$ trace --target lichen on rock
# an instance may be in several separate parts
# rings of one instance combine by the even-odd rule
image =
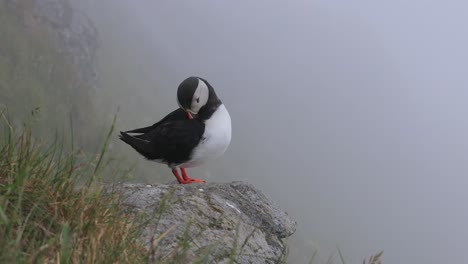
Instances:
[[[177,184],[160,184],[156,185],[134,184],[125,184],[121,186],[125,206],[132,212],[143,217],[146,221],[142,239],[149,250],[153,251],[152,255],[153,261],[163,261],[167,259],[176,259],[182,263],[191,263],[197,260],[203,259],[217,263],[227,263],[234,258],[236,263],[274,263],[283,262],[286,254],[286,247],[283,240],[293,234],[296,228],[296,222],[290,218],[286,212],[281,209],[263,193],[252,185],[241,182],[219,183],[181,185]]]

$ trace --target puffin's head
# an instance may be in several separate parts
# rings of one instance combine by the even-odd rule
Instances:
[[[214,90],[209,88],[209,84],[204,80],[198,77],[189,77],[182,82],[178,87],[177,96],[179,106],[190,115],[197,115],[202,108],[206,106],[211,96],[217,96],[214,94]]]

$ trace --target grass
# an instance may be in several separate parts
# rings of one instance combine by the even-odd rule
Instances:
[[[29,128],[17,136],[7,122],[0,147],[0,237],[0,263],[143,263],[147,261],[147,250],[138,241],[141,228],[131,215],[126,216],[120,195],[106,193],[100,188],[98,163],[104,159],[105,151],[91,159],[77,153],[65,153],[56,141],[49,145],[34,139]]]
[[[362,263],[365,264],[381,264],[383,263],[382,259],[384,251],[380,251],[380,252],[374,255],[371,255],[367,260],[365,257]],[[312,252],[312,255],[309,261],[309,264],[318,264],[318,250],[314,249]],[[341,264],[346,264],[345,258],[341,251],[339,247],[337,247],[337,253],[339,257],[340,261]],[[324,263],[328,264],[332,264],[335,263],[334,259],[335,255],[331,255]],[[322,263],[324,262],[319,262]]]
[[[363,260],[363,264],[382,264],[383,251],[380,252],[375,255],[371,256],[370,256],[368,260],[366,262],[366,259]]]

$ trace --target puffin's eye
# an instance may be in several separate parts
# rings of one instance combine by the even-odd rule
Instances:
[[[196,100],[198,104],[199,103],[199,99],[201,98],[197,98]]]

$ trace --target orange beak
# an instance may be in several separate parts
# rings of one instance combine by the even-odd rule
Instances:
[[[189,119],[193,119],[193,117],[190,112],[187,112],[188,117]]]

